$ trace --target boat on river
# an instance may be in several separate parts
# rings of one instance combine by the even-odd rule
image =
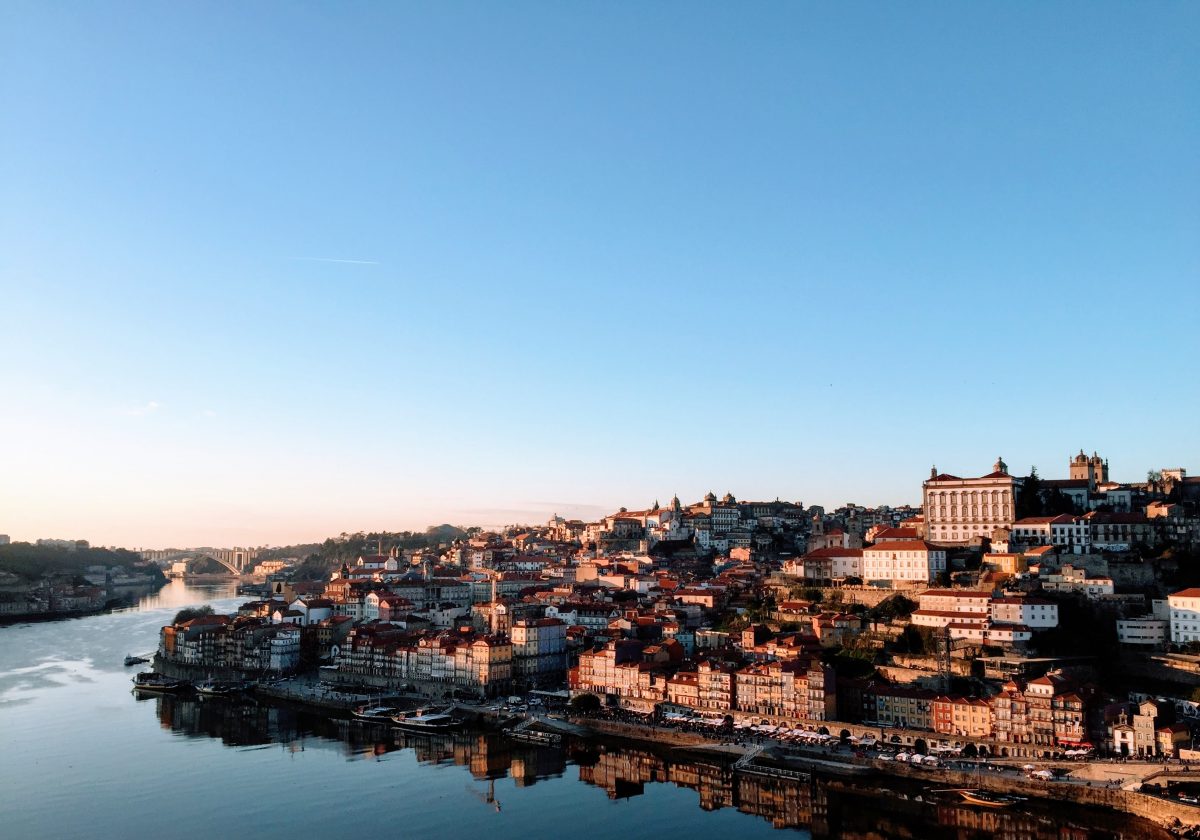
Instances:
[[[1020,801],[1018,798],[1001,794],[996,794],[981,790],[959,790],[958,794],[964,802],[981,807],[998,809],[1008,807]]]
[[[226,682],[209,680],[195,685],[196,692],[202,696],[228,696],[242,691],[244,687],[243,683],[233,682]]]
[[[144,664],[150,661],[148,658],[139,656],[127,655],[124,659],[124,665],[128,667],[139,664]]]
[[[177,692],[187,688],[188,682],[173,678],[154,672],[140,672],[133,679],[134,689],[139,691],[169,693]]]
[[[438,733],[454,731],[461,728],[463,723],[445,712],[428,710],[420,711],[414,713],[393,715],[392,720],[394,726],[405,731],[422,733]]]
[[[366,721],[386,723],[392,721],[395,716],[400,715],[402,711],[399,707],[383,706],[361,706],[354,709],[352,713],[354,718]]]

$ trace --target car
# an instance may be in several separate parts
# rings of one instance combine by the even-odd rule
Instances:
[[[1184,794],[1179,794],[1178,799],[1180,802],[1188,804],[1200,804],[1200,799],[1195,796]]]

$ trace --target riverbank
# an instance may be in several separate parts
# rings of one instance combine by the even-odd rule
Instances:
[[[169,582],[165,578],[160,582],[133,585],[125,584],[114,588],[118,590],[133,590],[121,592],[118,596],[105,598],[103,603],[84,608],[55,610],[42,610],[20,613],[0,611],[0,627],[22,624],[35,623],[91,617],[129,608],[135,605],[139,598],[162,589]]]
[[[781,765],[785,770],[793,766],[819,775],[852,776],[875,774],[918,781],[942,789],[973,789],[1052,802],[1065,802],[1084,807],[1116,810],[1141,818],[1178,833],[1200,834],[1200,808],[1160,797],[1092,782],[1046,781],[1021,775],[908,764],[830,752],[810,755],[794,747],[777,750],[773,746],[762,750],[766,761],[756,760],[747,765],[757,772],[770,772],[772,766]],[[695,732],[681,732],[636,723],[578,716],[570,718],[572,722],[602,735],[649,744],[675,747],[685,752],[712,755],[715,749],[728,756],[740,751],[743,757],[751,754],[751,746]]]

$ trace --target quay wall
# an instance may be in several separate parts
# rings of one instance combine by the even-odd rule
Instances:
[[[1182,803],[1129,790],[1059,781],[1044,781],[1023,776],[1012,777],[943,768],[934,769],[902,763],[839,756],[828,760],[851,766],[868,767],[883,775],[913,779],[936,787],[985,789],[992,792],[1053,801],[1063,801],[1082,806],[1119,810],[1164,826],[1200,826],[1200,808]],[[673,746],[689,746],[713,743],[713,739],[702,734],[681,732],[616,721],[580,718],[575,721],[599,733],[627,739]],[[855,727],[853,728],[877,733],[879,729]]]

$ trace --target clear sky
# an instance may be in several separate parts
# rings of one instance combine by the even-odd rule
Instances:
[[[552,512],[581,516],[714,492],[824,504],[916,503],[928,468],[982,475],[1001,454],[1014,471],[1064,477],[1071,452],[1098,449],[1121,481],[1176,464],[1200,473],[1200,3],[1010,3],[76,3],[9,0],[0,10],[0,530],[20,539],[71,537],[127,546],[290,543],[353,530],[544,520]]]

